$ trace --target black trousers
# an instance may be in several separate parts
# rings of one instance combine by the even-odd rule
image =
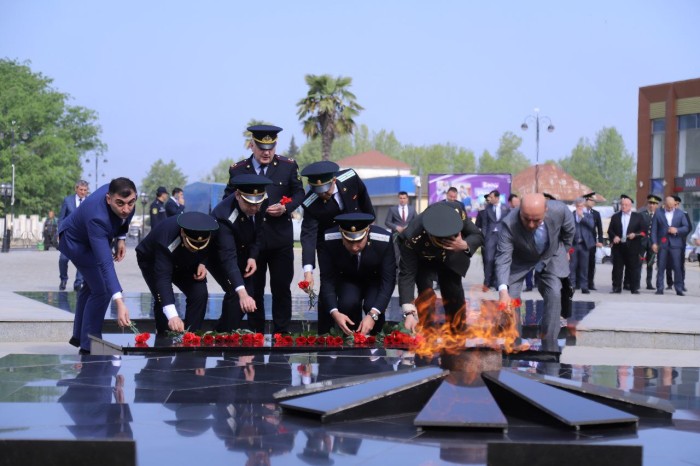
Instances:
[[[431,322],[423,322],[423,324],[433,325],[437,325],[436,316],[435,302],[430,295],[434,296],[433,285],[433,281],[436,274],[442,297],[446,320],[457,330],[464,325],[464,313],[466,306],[465,295],[462,283],[462,277],[458,274],[450,269],[439,264],[432,264],[421,261],[419,264],[416,276],[416,284],[419,295],[418,304],[422,302],[426,298],[425,304],[428,309],[427,317],[434,320]]]
[[[374,302],[379,291],[379,283],[359,282],[344,281],[337,284],[336,291],[338,302],[338,308],[340,312],[348,316],[355,325],[348,327],[352,330],[356,330],[364,317],[371,309],[371,303]],[[385,320],[385,314],[383,311],[379,316],[370,334],[374,335],[379,332],[383,328]]]
[[[593,247],[590,251],[588,259],[588,273],[587,271],[588,279],[588,285],[589,289],[591,288],[595,288],[594,280],[596,264],[596,255],[597,247]]]
[[[207,284],[206,279],[201,281],[194,280],[192,273],[177,273],[172,275],[172,282],[186,297],[186,302],[184,324],[186,330],[191,331],[196,331],[201,329],[204,319],[208,298]],[[156,332],[162,334],[168,331],[168,320],[163,311],[163,303],[159,301],[156,286],[156,276],[152,271],[153,267],[151,265],[139,263],[142,274],[152,294],[154,303],[153,310],[156,326]]]
[[[630,246],[627,242],[613,245],[612,250],[612,260],[613,264],[612,275],[612,282],[613,290],[621,290],[623,282],[623,273],[628,277],[631,291],[638,291],[640,280],[639,276],[641,271],[639,264],[640,259],[637,245]]]
[[[238,295],[231,284],[226,280],[224,272],[218,264],[213,264],[209,266],[209,271],[225,292],[222,303],[221,314],[215,326],[216,332],[229,332],[243,328],[243,319],[246,314],[241,309]],[[258,308],[254,313],[247,313],[248,319],[248,329],[258,332],[263,333],[264,329],[264,309]],[[253,277],[244,278],[244,285],[249,295],[253,297],[254,285]],[[261,314],[262,318],[258,318]]]
[[[269,267],[270,274],[270,286],[272,297],[272,309],[273,333],[288,332],[291,320],[292,306],[291,284],[294,274],[294,258],[293,243],[287,246],[273,249],[265,249],[260,252],[256,262],[257,268],[254,278],[255,299],[257,308],[255,316],[249,315],[249,319],[253,318],[251,322],[256,322],[255,325],[264,327],[264,318],[265,314],[264,303],[264,295],[266,283],[266,274]]]

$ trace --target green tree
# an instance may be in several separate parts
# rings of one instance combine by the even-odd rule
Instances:
[[[332,147],[335,139],[339,136],[346,134],[352,134],[356,125],[354,119],[363,108],[356,101],[356,96],[348,90],[353,79],[340,76],[336,78],[326,74],[324,75],[306,75],[305,80],[309,88],[306,97],[300,100],[297,104],[298,109],[297,113],[298,117],[303,123],[303,131],[306,136],[312,139],[321,138],[322,142],[322,160],[330,160]]]
[[[560,162],[561,168],[582,183],[588,186],[609,200],[617,198],[622,194],[634,195],[636,176],[636,163],[632,154],[627,151],[622,137],[614,127],[605,127],[597,133],[595,143],[591,144],[588,140],[581,138],[569,157],[563,158]]]
[[[73,186],[82,174],[81,157],[91,152],[102,154],[108,149],[100,139],[101,129],[96,111],[82,107],[69,105],[70,96],[52,87],[53,79],[31,70],[29,62],[20,63],[14,60],[0,59],[0,182],[11,182],[11,164],[15,162],[15,214],[45,214],[48,209],[57,209],[63,197],[73,191]]]
[[[237,162],[230,158],[226,158],[221,160],[215,165],[210,174],[206,175],[203,181],[208,182],[224,183],[228,183],[229,179],[229,167]]]
[[[290,142],[289,147],[285,155],[286,156],[290,158],[295,159],[297,158],[300,152],[299,148],[296,144],[294,136],[292,136]]]
[[[499,142],[499,148],[497,149],[496,164],[497,172],[516,174],[529,167],[531,163],[519,149],[522,143],[522,138],[509,131],[504,133]]]
[[[478,173],[498,173],[499,169],[496,159],[492,156],[488,150],[484,150],[482,154],[479,159],[478,169]]]
[[[164,163],[162,159],[159,159],[152,164],[147,174],[141,182],[141,190],[147,193],[152,200],[154,198],[156,191],[159,186],[164,186],[170,193],[174,187],[184,188],[187,178],[172,160],[168,163]]]

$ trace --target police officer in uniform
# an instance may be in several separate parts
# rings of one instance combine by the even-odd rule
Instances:
[[[483,235],[470,219],[463,214],[458,202],[439,202],[428,207],[424,212],[414,219],[399,237],[401,259],[399,263],[399,299],[405,318],[404,324],[408,330],[413,330],[418,322],[417,310],[414,301],[416,286],[420,297],[425,297],[424,293],[433,291],[432,277],[437,276],[447,321],[459,325],[459,319],[455,319],[459,311],[465,309],[465,297],[462,281],[468,270],[471,257],[483,243]],[[430,309],[429,314],[434,314],[435,309]]]
[[[660,197],[654,194],[649,194],[647,197],[647,204],[646,209],[641,210],[640,214],[642,215],[645,223],[645,236],[642,240],[642,254],[646,261],[640,261],[640,267],[643,267],[644,263],[646,263],[646,290],[655,290],[654,282],[652,281],[654,265],[656,261],[656,253],[653,252],[651,239],[652,221],[655,213],[661,201]],[[641,277],[641,269],[640,271],[640,279]]]
[[[396,278],[396,261],[391,235],[383,228],[371,224],[375,219],[374,215],[362,213],[350,213],[335,216],[337,226],[327,230],[324,237],[327,253],[319,257],[322,287],[325,307],[318,312],[328,312],[341,330],[348,335],[355,331],[364,334],[375,334],[382,329],[385,319],[385,312],[391,298]]]
[[[225,291],[220,318],[215,327],[216,331],[227,332],[241,328],[243,317],[247,313],[250,329],[259,332],[263,332],[265,319],[264,308],[257,307],[257,303],[251,296],[255,296],[255,286],[254,275],[257,269],[257,261],[263,240],[263,215],[262,210],[266,197],[266,190],[273,182],[264,176],[249,174],[235,176],[230,182],[235,189],[234,193],[223,200],[213,209],[211,214],[219,224],[220,228],[216,236],[215,255],[210,259],[209,266],[210,272]]]
[[[136,248],[137,262],[144,278],[154,298],[154,313],[157,333],[162,336],[168,329],[178,332],[199,330],[203,323],[208,297],[206,282],[207,272],[205,266],[208,255],[212,232],[219,228],[218,223],[209,215],[199,212],[187,212],[175,217],[169,217],[152,230]],[[180,318],[175,305],[173,285],[177,286],[186,296],[186,306],[184,323]]]
[[[304,213],[301,229],[302,261],[304,273],[304,280],[309,282],[311,289],[314,285],[313,274],[316,252],[319,257],[325,253],[324,232],[335,225],[335,217],[342,213],[365,213],[375,215],[370,197],[363,182],[353,169],[339,170],[339,166],[335,162],[323,161],[311,164],[303,169],[301,175],[307,177],[310,188],[302,204]],[[318,312],[318,333],[323,334],[330,331],[331,324],[330,315],[324,312]],[[318,309],[325,309],[323,282],[320,287]],[[319,266],[323,263],[319,258]]]
[[[151,230],[155,229],[158,225],[168,217],[165,207],[165,203],[168,199],[168,193],[165,187],[162,186],[157,188],[156,197],[152,203],[150,207],[150,218]]]
[[[270,125],[257,125],[246,128],[252,133],[252,141],[250,145],[253,154],[248,158],[231,166],[229,170],[230,179],[225,191],[225,198],[237,189],[231,183],[233,177],[244,174],[254,174],[263,175],[271,180],[272,184],[266,187],[267,201],[262,207],[263,217],[263,240],[257,260],[257,271],[254,276],[255,301],[259,313],[264,316],[264,294],[267,270],[270,269],[270,286],[272,297],[272,314],[275,332],[288,332],[291,319],[291,284],[294,274],[294,247],[292,215],[305,197],[297,163],[292,159],[275,154],[278,135],[282,128]],[[281,202],[283,196],[291,200],[285,204]]]
[[[595,248],[594,246],[589,253],[588,272],[588,290],[596,290],[594,282],[596,259],[596,254],[597,248],[602,248],[603,244],[603,234],[602,219],[600,213],[594,209],[596,202],[595,198],[596,192],[591,192],[584,195],[583,197],[586,201],[586,206],[589,213],[593,216],[594,224],[594,229],[593,234],[596,240]]]

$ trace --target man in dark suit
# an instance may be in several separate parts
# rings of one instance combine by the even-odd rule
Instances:
[[[654,267],[656,260],[656,254],[652,248],[652,242],[651,238],[653,218],[661,201],[660,197],[654,194],[647,195],[647,208],[640,211],[645,223],[645,235],[642,239],[642,253],[646,259],[640,263],[640,282],[641,280],[641,270],[646,262],[646,290],[656,290],[652,280]]]
[[[137,196],[136,188],[133,182],[126,178],[116,178],[96,191],[82,203],[81,207],[68,216],[59,226],[59,250],[73,262],[83,275],[85,283],[78,294],[72,338],[69,343],[80,347],[80,353],[89,354],[90,348],[89,334],[101,337],[102,326],[106,311],[112,299],[117,309],[117,322],[121,327],[130,325],[128,310],[123,300],[122,289],[116,274],[114,263],[124,259],[126,252],[125,240],[131,219],[134,214]],[[117,243],[113,253],[112,242],[116,237]]]
[[[257,312],[264,317],[264,295],[267,270],[270,269],[270,286],[272,297],[272,314],[276,332],[288,332],[291,319],[291,284],[294,274],[294,245],[292,215],[305,197],[297,163],[292,159],[275,154],[278,135],[282,128],[269,125],[257,125],[248,128],[252,135],[251,149],[253,153],[250,157],[231,166],[229,170],[230,178],[224,197],[236,191],[230,180],[237,175],[248,174],[264,175],[273,182],[266,189],[268,200],[262,207],[263,216],[262,235],[263,241],[257,260],[257,270],[254,276],[254,289]]]
[[[319,257],[322,289],[324,294],[324,308],[318,311],[328,313],[343,332],[349,335],[356,331],[362,334],[376,334],[382,329],[385,319],[385,313],[395,285],[396,275],[396,261],[391,236],[382,228],[371,224],[375,219],[373,215],[362,213],[339,214],[335,219],[338,226],[326,230],[325,236],[326,254]]]
[[[519,298],[522,290],[523,279],[528,272],[534,269],[538,289],[544,300],[544,314],[540,329],[540,335],[546,347],[554,347],[560,328],[560,318],[562,310],[562,279],[568,279],[570,271],[568,252],[572,246],[575,234],[575,224],[573,216],[566,205],[556,200],[547,200],[543,194],[533,193],[524,196],[520,207],[505,218],[499,231],[496,258],[496,272],[500,302],[508,304],[512,298]]]
[[[481,231],[484,237],[484,245],[482,248],[482,257],[484,276],[483,288],[485,292],[491,287],[496,287],[495,260],[496,252],[498,241],[498,233],[501,222],[510,211],[509,207],[501,205],[500,199],[500,193],[497,189],[486,194],[485,198],[488,204],[477,216],[476,225]]]
[[[59,212],[58,221],[58,227],[67,217],[81,205],[88,195],[89,185],[85,180],[80,180],[74,185],[75,194],[65,197]],[[59,269],[60,281],[59,290],[65,290],[68,278],[68,265],[69,259],[65,254],[61,253],[59,257]],[[76,266],[76,276],[73,286],[75,291],[79,291],[83,283],[83,278]]]
[[[398,236],[415,217],[416,215],[416,209],[411,205],[409,205],[409,198],[407,192],[403,191],[398,193],[398,205],[390,207],[385,220],[385,224],[388,229],[390,229],[394,237]]]
[[[433,280],[436,275],[440,289],[446,318],[454,330],[459,331],[464,323],[465,297],[462,281],[468,270],[471,257],[483,243],[483,236],[471,220],[465,214],[461,203],[448,201],[432,204],[412,221],[399,237],[401,255],[399,275],[399,299],[404,315],[404,324],[407,329],[414,330],[420,317],[422,325],[427,325],[435,316],[434,304],[430,304],[425,313],[418,314],[416,305],[415,292],[416,286],[419,294],[418,300],[435,303],[429,296],[434,293]]]
[[[596,202],[596,192],[591,192],[584,195],[583,197],[586,201],[586,205],[588,212],[592,215],[594,222],[594,229],[593,233],[595,241],[595,246],[589,251],[588,268],[588,290],[596,290],[594,282],[596,263],[596,256],[597,248],[603,248],[603,234],[602,219],[599,211],[595,210]]]
[[[612,293],[621,293],[623,282],[623,274],[629,275],[630,290],[632,294],[639,294],[639,287],[640,281],[639,276],[640,270],[639,263],[642,252],[642,234],[645,230],[645,224],[642,215],[632,211],[632,198],[623,194],[620,198],[620,211],[614,214],[611,218],[608,230],[608,237],[612,243],[611,252],[613,264],[612,275]]]
[[[664,209],[657,209],[652,222],[652,248],[657,255],[658,267],[656,285],[656,295],[663,295],[664,275],[663,271],[670,267],[673,271],[673,282],[677,295],[684,296],[684,287],[681,263],[685,250],[685,241],[682,239],[688,236],[690,230],[688,222],[683,212],[676,208],[676,202],[673,196],[665,197]]]
[[[216,236],[214,248],[215,253],[209,260],[209,270],[225,292],[222,304],[221,316],[214,329],[221,332],[228,332],[241,328],[243,317],[247,314],[249,329],[258,332],[264,332],[265,316],[263,308],[257,308],[257,302],[250,296],[255,296],[255,288],[254,275],[257,269],[257,262],[262,244],[263,218],[264,202],[267,198],[266,189],[272,185],[272,181],[264,176],[252,174],[234,176],[229,182],[235,189],[234,193],[223,200],[213,209],[211,214],[221,226]],[[277,321],[283,316],[273,314],[274,327],[273,333],[288,326],[288,320]]]
[[[165,207],[165,204],[168,199],[168,193],[166,188],[160,185],[157,189],[155,198],[150,207],[150,222],[151,230],[154,229],[168,217]]]
[[[367,213],[374,216],[374,209],[365,185],[358,175],[351,169],[339,171],[339,166],[333,162],[327,161],[313,163],[303,169],[301,175],[307,177],[310,189],[303,201],[304,215],[301,228],[302,262],[304,273],[304,280],[309,282],[309,287],[314,288],[313,272],[316,253],[320,257],[325,251],[325,239],[324,234],[326,230],[336,225],[335,217],[342,213]],[[331,325],[330,317],[327,313],[319,312],[318,319],[318,334],[328,333]],[[318,310],[325,308],[323,286],[321,282]],[[319,259],[319,266],[324,262]]]
[[[184,212],[185,208],[184,192],[181,188],[177,187],[172,190],[171,195],[167,200],[164,205],[167,217],[176,216]]]
[[[675,203],[675,208],[683,213],[686,219],[689,228],[689,232],[693,232],[693,227],[692,222],[689,215],[687,211],[683,210],[681,206],[682,201],[679,195],[673,195]],[[687,292],[685,285],[685,263],[686,259],[685,248],[681,255],[681,266],[683,287],[683,291]],[[674,281],[671,268],[667,266],[666,271],[667,289],[671,289],[673,287]],[[684,245],[687,245],[687,238],[688,234],[683,235],[682,240]]]
[[[199,330],[203,323],[208,297],[206,281],[207,272],[206,264],[210,251],[209,246],[212,232],[218,229],[218,223],[209,215],[199,212],[188,212],[175,217],[170,217],[153,229],[139,244],[136,249],[137,262],[144,278],[154,298],[154,313],[157,334],[164,335],[170,330],[178,332]],[[181,320],[175,305],[173,285],[177,286],[186,297],[185,320]]]
[[[570,253],[570,281],[574,288],[580,288],[583,294],[589,294],[588,273],[590,251],[595,248],[595,240],[594,233],[595,225],[593,216],[586,207],[586,200],[582,197],[574,200],[575,211],[572,213],[575,221],[575,232],[572,250]]]

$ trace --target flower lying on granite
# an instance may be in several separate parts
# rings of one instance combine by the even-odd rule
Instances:
[[[264,335],[261,333],[255,333],[249,330],[237,330],[233,332],[215,332],[211,331],[205,332],[201,332],[169,333],[173,339],[173,343],[185,346],[262,346],[264,343]]]
[[[135,341],[138,346],[147,346],[146,344],[150,337],[150,333],[146,332],[140,332],[133,321],[131,321],[129,327],[131,331],[135,334]]]

